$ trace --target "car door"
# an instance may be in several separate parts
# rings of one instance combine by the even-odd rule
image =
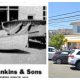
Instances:
[[[80,59],[80,51],[78,51],[75,56],[77,58],[75,59]]]
[[[52,48],[48,48],[48,59],[52,59],[53,55],[55,54],[55,50]]]
[[[61,55],[61,59],[63,63],[67,63],[68,61],[68,52],[62,52]]]

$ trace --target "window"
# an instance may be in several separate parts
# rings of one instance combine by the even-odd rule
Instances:
[[[54,52],[55,50],[55,48],[48,48],[49,53],[50,52]]]
[[[80,26],[77,26],[77,33],[80,33]]]
[[[46,6],[43,6],[43,20],[46,20]]]
[[[44,10],[43,12],[43,16],[46,16],[46,12]]]
[[[9,19],[10,17],[10,21],[14,20],[18,20],[18,11],[16,10],[10,10],[9,13],[10,13],[9,17],[10,15]]]
[[[0,7],[0,31],[2,29],[1,24],[2,22],[7,21],[7,10],[5,9],[3,10],[2,8],[2,11]]]
[[[0,9],[4,8],[3,9],[8,7],[6,6],[0,6]]]
[[[33,16],[28,16],[29,21],[30,20],[33,20]]]
[[[13,9],[18,9],[18,6],[11,6],[8,8]]]
[[[18,6],[9,6],[9,19],[10,21],[14,20],[18,20]]]
[[[79,55],[80,55],[80,51],[76,54]]]
[[[46,10],[46,6],[43,6],[43,10]]]
[[[46,20],[46,17],[43,17],[43,20]]]
[[[1,22],[14,20],[18,19],[18,6],[0,6],[0,29],[2,29],[1,26]]]
[[[68,52],[63,52],[60,54],[68,54]]]
[[[75,51],[76,50],[71,50],[70,54],[73,54]]]

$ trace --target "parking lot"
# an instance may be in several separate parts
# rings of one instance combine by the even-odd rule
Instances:
[[[55,64],[51,61],[49,59],[48,63],[49,67],[48,65],[48,72],[49,78],[80,78],[80,71],[75,68],[74,66],[67,64]]]

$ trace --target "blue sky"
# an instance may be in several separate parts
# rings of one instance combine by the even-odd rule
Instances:
[[[49,30],[58,29],[65,28],[72,29],[73,28],[72,25],[70,25],[71,22],[80,21],[80,16],[76,16],[74,15],[80,15],[80,12],[77,12],[75,11],[80,11],[80,2],[49,2],[48,5],[48,28]],[[67,13],[72,13],[72,14],[62,15],[63,16],[58,16],[56,15],[66,14]],[[65,18],[63,17],[69,17],[70,16],[75,16],[75,17]],[[58,19],[60,18],[64,18],[65,19]],[[73,13],[71,12],[75,12],[77,13]],[[55,16],[57,17],[54,17]],[[54,19],[56,20],[53,20]],[[79,20],[76,20],[77,19]]]

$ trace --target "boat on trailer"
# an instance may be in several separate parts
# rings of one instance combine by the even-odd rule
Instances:
[[[21,49],[25,47],[28,47],[29,45],[29,40],[32,40],[37,42],[44,43],[45,45],[46,39],[46,21],[40,20],[17,20],[15,21],[10,21],[2,22],[2,26],[3,30],[0,31],[0,49]]]

